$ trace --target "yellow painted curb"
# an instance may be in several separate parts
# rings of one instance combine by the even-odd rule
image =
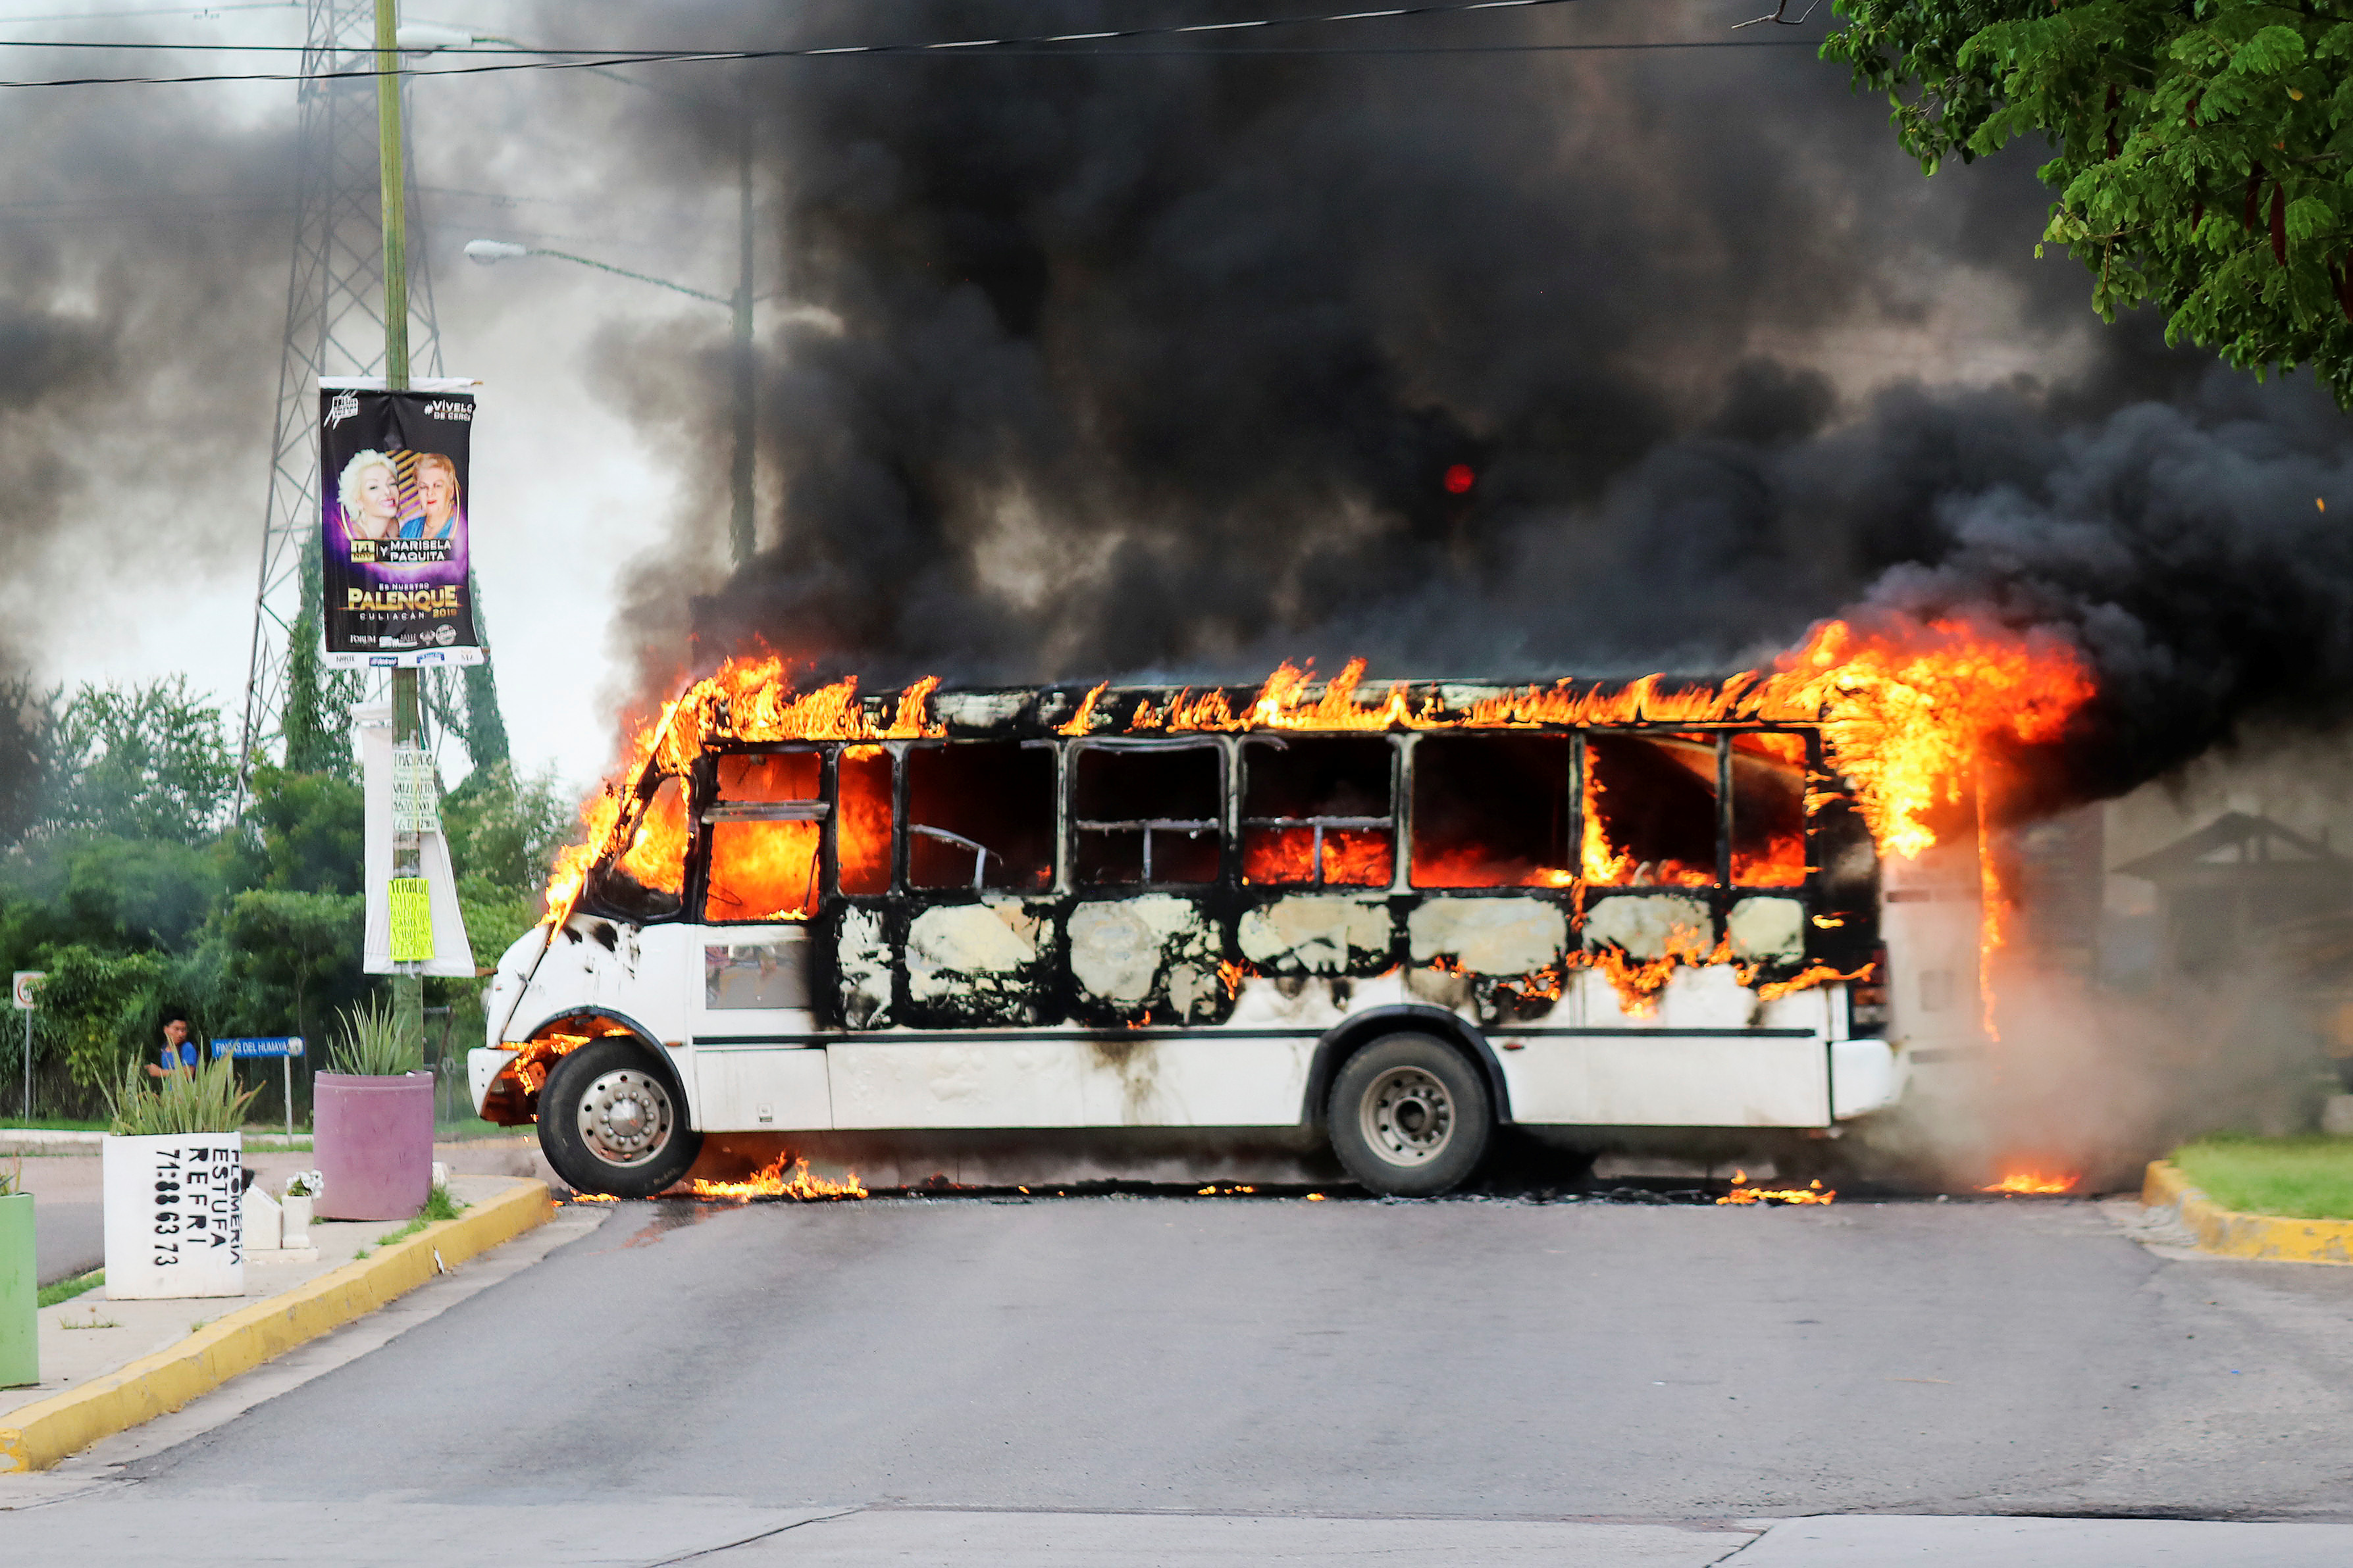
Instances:
[[[535,1181],[343,1266],[285,1292],[235,1311],[172,1346],[71,1390],[9,1412],[0,1431],[0,1473],[44,1469],[85,1447],[178,1408],[238,1374],[375,1310],[436,1276],[435,1250],[447,1265],[470,1258],[542,1224],[554,1212],[548,1187]]]
[[[2200,1249],[2225,1256],[2259,1259],[2353,1265],[2353,1221],[2297,1219],[2242,1213],[2222,1208],[2188,1181],[2180,1170],[2162,1160],[2147,1165],[2142,1199],[2146,1207],[2178,1208],[2181,1223],[2197,1236]]]

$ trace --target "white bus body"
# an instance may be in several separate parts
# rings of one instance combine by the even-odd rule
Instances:
[[[1905,1036],[1968,1026],[1976,980],[1961,883],[1926,861],[1882,883],[1878,856],[1802,726],[1061,736],[1050,722],[1076,698],[1049,692],[941,694],[942,739],[722,748],[674,782],[643,781],[644,811],[669,812],[690,843],[667,889],[603,868],[563,925],[529,933],[502,957],[489,994],[490,1038],[470,1058],[475,1104],[492,1121],[539,1121],[552,1163],[575,1187],[640,1196],[677,1181],[703,1132],[1081,1128],[1323,1129],[1354,1176],[1382,1192],[1439,1192],[1469,1175],[1496,1123],[1565,1129],[1824,1129],[1894,1105],[1906,1087]],[[776,855],[805,858],[807,891],[774,910]],[[1804,847],[1761,846],[1768,816],[1799,833]],[[1928,955],[1925,994],[1908,946]]]

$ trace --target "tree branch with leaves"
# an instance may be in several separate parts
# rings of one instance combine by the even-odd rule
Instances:
[[[2307,366],[2342,407],[2353,408],[2353,16],[2347,0],[2299,5],[2199,0],[1835,0],[1849,24],[1825,42],[1823,58],[1846,63],[1857,88],[1886,94],[1898,139],[1931,175],[1945,158],[1989,156],[2021,136],[2041,136],[2057,153],[2038,173],[2058,194],[2043,239],[2064,247],[2094,274],[2094,304],[2104,318],[2147,304],[2168,312],[2168,342],[2192,341],[2258,376]]]

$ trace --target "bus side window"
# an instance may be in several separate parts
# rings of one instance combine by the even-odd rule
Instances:
[[[640,809],[627,850],[597,870],[591,890],[597,902],[629,920],[649,920],[674,917],[682,911],[685,863],[689,844],[685,787],[680,777],[663,778]]]
[[[880,745],[854,745],[842,748],[838,763],[837,858],[839,890],[845,894],[875,895],[888,892],[891,884],[893,769],[891,752]]]
[[[1735,732],[1729,739],[1733,781],[1731,867],[1736,886],[1793,887],[1804,885],[1808,872],[1805,809],[1807,763],[1805,738],[1796,732]]]
[[[1415,886],[1439,888],[1566,886],[1575,879],[1567,839],[1571,740],[1566,735],[1430,735],[1418,740],[1412,752],[1411,880]]]
[[[1213,744],[1129,750],[1088,746],[1076,753],[1072,804],[1077,880],[1084,886],[1214,883],[1220,874],[1221,751]]]
[[[807,920],[816,910],[818,858],[821,830],[820,758],[814,751],[778,753],[723,755],[715,761],[716,802],[704,815],[711,826],[711,849],[704,918],[709,922]]]
[[[1252,740],[1244,747],[1243,878],[1253,885],[1388,886],[1392,879],[1394,858],[1394,811],[1391,786],[1392,746],[1385,737]]]
[[[1582,867],[1586,881],[1598,886],[1658,885],[1707,887],[1716,884],[1718,752],[1714,736],[1705,734],[1632,735],[1589,733],[1586,742],[1587,773],[1584,781]]]
[[[906,754],[908,773],[909,883],[916,889],[982,889],[1040,893],[1052,887],[1055,827],[1055,763],[1051,748],[996,742],[951,742],[911,749]]]

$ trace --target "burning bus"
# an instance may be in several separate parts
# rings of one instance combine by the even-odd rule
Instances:
[[[1317,1130],[1355,1180],[1380,1194],[1436,1194],[1469,1177],[1501,1124],[1553,1129],[1831,1129],[1897,1102],[1912,1059],[1973,1038],[1982,900],[1975,858],[1937,845],[1934,817],[1968,801],[1969,762],[1992,730],[2031,740],[2082,700],[2080,670],[2050,650],[1999,649],[1956,674],[1950,628],[1931,660],[1832,623],[1779,668],[1715,682],[1401,682],[1366,690],[1359,663],[1324,682],[1287,665],[1260,688],[1038,688],[861,694],[852,680],[798,692],[777,659],[733,661],[669,704],[600,797],[550,888],[548,921],[503,955],[489,994],[490,1038],[470,1059],[480,1114],[505,1125],[533,1121],[555,1171],[582,1192],[645,1197],[680,1181],[707,1132],[1146,1128]]]

